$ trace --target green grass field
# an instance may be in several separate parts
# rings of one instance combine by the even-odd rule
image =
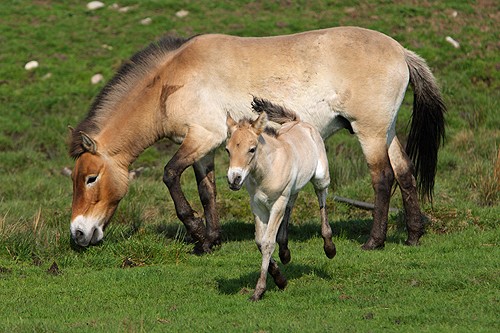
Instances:
[[[0,9],[0,332],[128,331],[293,332],[303,331],[364,332],[408,331],[413,332],[500,332],[500,207],[499,203],[500,91],[500,6],[493,1],[334,1],[201,1],[120,1],[119,8],[129,7],[126,13],[109,5],[96,11],[87,10],[83,1],[47,1],[3,1]],[[258,276],[261,257],[253,241],[254,229],[246,191],[230,192],[224,179],[228,161],[223,149],[217,153],[216,163],[219,208],[225,243],[212,254],[199,257],[189,254],[193,245],[184,241],[185,229],[176,216],[171,198],[161,180],[164,166],[176,148],[165,140],[146,150],[131,168],[144,170],[128,189],[101,245],[80,251],[71,248],[69,238],[72,190],[71,179],[60,171],[74,164],[67,154],[68,125],[76,125],[84,116],[98,92],[127,58],[164,34],[189,35],[214,32],[247,36],[277,35],[341,25],[355,25],[382,31],[425,58],[440,83],[447,107],[447,140],[440,154],[433,205],[423,204],[427,232],[418,248],[402,246],[406,236],[403,213],[390,214],[388,239],[384,251],[364,252],[360,248],[370,232],[372,214],[334,201],[333,194],[369,202],[374,199],[368,171],[357,140],[344,131],[327,140],[332,181],[328,205],[338,255],[330,261],[323,254],[316,198],[310,185],[298,196],[290,233],[291,264],[281,267],[290,284],[280,292],[268,278],[268,290],[261,303],[248,302]],[[412,102],[410,90],[399,115],[397,129],[401,141],[405,143]],[[182,180],[189,200],[201,211],[193,173],[187,171]],[[400,194],[396,191],[390,206],[402,209]],[[94,86],[89,78],[100,72],[106,80]],[[26,72],[24,65],[34,59],[40,67]],[[460,43],[458,50],[444,39],[449,35]],[[190,13],[183,18],[175,16],[182,8]],[[150,25],[139,23],[149,16]]]

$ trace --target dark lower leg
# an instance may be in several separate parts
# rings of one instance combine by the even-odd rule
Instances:
[[[165,167],[163,179],[164,182],[168,188],[175,206],[177,216],[185,226],[189,235],[192,237],[195,242],[195,250],[196,252],[200,251],[202,246],[205,242],[205,227],[201,218],[195,216],[196,212],[192,208],[186,199],[180,185],[180,176],[187,166],[183,167],[178,162],[177,153]]]
[[[203,247],[204,251],[209,251],[213,245],[219,245],[221,241],[219,218],[216,205],[216,190],[214,166],[213,159],[213,155],[209,155],[201,161],[193,165],[198,185],[198,190],[201,202],[203,206],[206,223],[206,241]]]
[[[369,240],[361,247],[366,250],[369,250],[383,247],[386,237],[389,205],[392,185],[394,181],[394,174],[387,160],[382,167],[378,167],[371,170],[372,174],[372,182],[375,193],[375,198],[373,216],[373,224]]]
[[[405,213],[405,218],[407,229],[408,237],[405,243],[408,245],[417,245],[421,236],[424,234],[424,228],[422,216],[419,205],[415,179],[410,171],[409,171],[399,175],[398,180],[402,196]]]

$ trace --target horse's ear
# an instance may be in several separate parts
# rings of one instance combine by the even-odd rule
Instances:
[[[237,124],[233,118],[231,117],[229,113],[228,112],[226,123],[230,134],[232,135],[235,130],[236,130]]]
[[[75,130],[71,125],[68,125],[68,129],[70,132],[70,134],[73,134]]]
[[[89,152],[92,154],[96,154],[97,152],[97,145],[96,141],[89,136],[89,135],[82,131],[80,131],[80,132],[82,139],[82,147],[83,147],[85,151]]]
[[[263,112],[259,115],[259,116],[252,124],[252,126],[255,131],[257,135],[260,135],[264,130],[268,122],[268,120],[267,113]]]

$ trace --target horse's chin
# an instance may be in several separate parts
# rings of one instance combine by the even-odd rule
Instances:
[[[237,191],[241,189],[242,185],[243,184],[235,184],[231,183],[230,185],[229,183],[229,188],[233,191]]]

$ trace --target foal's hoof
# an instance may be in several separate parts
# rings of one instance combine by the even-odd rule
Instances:
[[[362,247],[363,250],[370,250],[383,249],[385,245],[383,240],[381,243],[380,241],[376,241],[372,238],[370,238]]]
[[[285,265],[289,263],[291,259],[290,249],[282,250],[280,249],[279,253],[280,261]]]

